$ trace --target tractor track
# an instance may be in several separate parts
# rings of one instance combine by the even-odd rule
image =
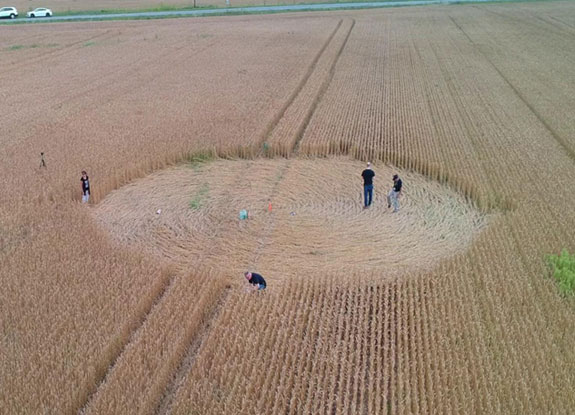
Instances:
[[[452,16],[448,17],[467,39],[480,56],[482,56],[485,60],[497,73],[501,78],[511,89],[515,94],[538,120],[545,128],[564,151],[567,156],[575,163],[575,151],[557,132],[545,119],[537,110],[526,98],[521,92],[511,81],[476,44],[466,31],[460,26]]]

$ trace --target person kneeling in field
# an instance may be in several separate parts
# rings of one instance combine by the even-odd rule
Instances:
[[[254,286],[253,288],[257,290],[263,290],[267,287],[265,279],[259,274],[250,272],[245,272],[244,274],[249,283],[253,285]]]
[[[393,211],[394,213],[399,211],[399,198],[401,194],[402,186],[402,181],[397,174],[393,176],[393,180],[394,184],[392,188],[388,194],[388,209],[393,205]]]

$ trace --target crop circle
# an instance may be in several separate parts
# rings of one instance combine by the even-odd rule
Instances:
[[[136,181],[110,194],[93,210],[96,220],[110,232],[117,241],[152,253],[181,267],[208,266],[232,275],[248,268],[258,270],[275,280],[321,273],[360,275],[396,275],[415,270],[430,270],[442,259],[466,249],[476,233],[486,225],[489,218],[452,189],[412,172],[402,171],[383,164],[375,164],[375,198],[371,207],[363,209],[363,187],[361,175],[365,163],[343,158],[326,159],[290,159],[220,160],[184,165],[165,170]],[[395,213],[387,207],[386,194],[392,186],[392,174],[399,174],[404,183],[400,212]],[[249,219],[240,219],[241,210],[247,210]]]

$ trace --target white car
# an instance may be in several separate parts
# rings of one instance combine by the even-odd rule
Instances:
[[[6,18],[15,19],[18,15],[17,9],[13,7],[2,7],[4,8],[0,8],[0,18]]]
[[[27,17],[31,18],[40,17],[51,17],[53,13],[50,9],[44,8],[37,8],[32,11],[28,12],[27,13]]]

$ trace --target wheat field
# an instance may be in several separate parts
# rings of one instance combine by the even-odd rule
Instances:
[[[533,2],[176,20],[0,26],[1,113],[5,122],[0,137],[0,413],[111,414],[500,414],[571,413],[575,405],[575,299],[561,295],[544,261],[545,255],[575,248],[575,119],[573,115],[575,44],[575,6],[570,2]],[[374,206],[363,211],[361,171],[370,160],[376,173]],[[385,195],[396,172],[405,182],[398,214],[386,207]],[[265,292],[247,292],[242,270],[259,271],[269,282]],[[80,170],[89,172],[93,190],[89,206],[80,204]],[[238,220],[241,208],[250,211],[249,220]],[[45,152],[46,167],[41,167],[39,153]]]

